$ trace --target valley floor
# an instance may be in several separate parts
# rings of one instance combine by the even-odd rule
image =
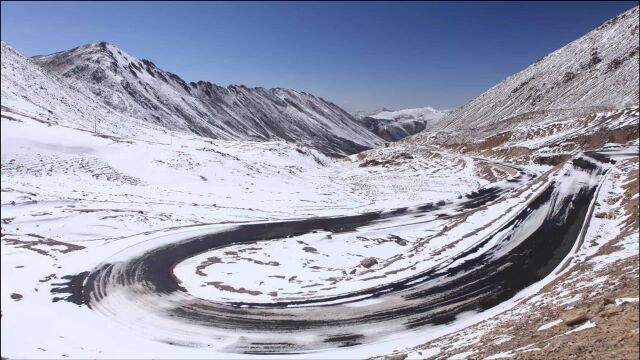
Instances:
[[[606,343],[613,355],[627,351],[613,343],[632,337],[637,345],[638,253],[638,158],[634,148],[611,144],[609,157],[617,162],[603,165],[599,176],[572,166],[569,162],[551,165],[529,162],[516,165],[491,153],[492,159],[414,144],[399,144],[335,160],[306,147],[280,142],[244,142],[216,141],[173,133],[154,133],[147,138],[128,139],[51,124],[5,107],[2,111],[2,356],[12,358],[121,358],[196,357],[245,358],[252,352],[266,352],[257,339],[272,342],[283,336],[293,343],[314,345],[298,349],[311,358],[384,356],[441,357],[454,355],[476,357],[569,355],[566,351],[599,351],[592,342],[570,340],[575,346],[558,346],[570,339],[589,339],[591,332],[607,329]],[[564,250],[552,267],[504,301],[480,311],[472,307],[445,321],[407,331],[402,321],[422,322],[416,317],[389,320],[384,326],[399,328],[391,336],[373,323],[362,321],[289,335],[288,330],[272,333],[235,328],[204,332],[198,325],[179,327],[164,316],[181,300],[171,295],[151,297],[135,279],[144,269],[123,282],[132,290],[112,285],[117,276],[96,271],[96,290],[90,299],[74,298],[87,282],[74,283],[75,276],[112,263],[112,273],[151,250],[217,232],[228,232],[255,224],[329,220],[330,226],[269,241],[238,242],[181,259],[171,270],[175,281],[195,298],[220,303],[236,303],[246,317],[261,304],[313,301],[322,307],[287,307],[287,313],[272,313],[273,318],[303,316],[307,320],[346,319],[345,315],[366,317],[393,310],[400,298],[373,297],[340,306],[338,298],[373,292],[387,284],[398,284],[453,259],[445,271],[464,270],[459,277],[475,273],[463,268],[485,256],[499,258],[511,251],[508,239],[517,238],[524,243],[550,213],[561,225],[564,201],[597,186],[595,198],[583,204],[589,229],[579,237],[583,242]],[[352,227],[336,224],[347,216],[392,213]],[[569,310],[584,311],[585,318],[570,326],[558,321]],[[552,200],[529,212],[535,202],[553,189]],[[622,324],[625,320],[636,324],[634,328]],[[464,300],[455,309],[467,309]],[[237,324],[225,314],[224,321]]]

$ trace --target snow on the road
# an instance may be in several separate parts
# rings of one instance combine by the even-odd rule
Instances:
[[[217,141],[171,133],[169,142],[156,141],[167,134],[145,128],[148,138],[118,138],[39,121],[12,109],[2,109],[2,277],[3,319],[2,323],[4,355],[38,357],[148,357],[147,349],[153,348],[155,355],[199,357],[204,355],[195,348],[186,348],[164,343],[151,332],[141,332],[64,301],[52,302],[51,289],[66,281],[62,277],[91,269],[104,261],[129,256],[131,250],[144,245],[155,246],[159,240],[168,242],[246,223],[358,214],[373,211],[441,204],[439,212],[400,217],[389,224],[374,224],[361,228],[357,234],[318,232],[276,241],[237,245],[197,255],[175,266],[174,273],[188,291],[198,297],[220,301],[266,302],[337,295],[394,281],[425,270],[463,251],[515,216],[555,178],[564,178],[558,191],[568,194],[578,186],[594,185],[591,178],[573,172],[567,182],[568,166],[527,165],[523,172],[482,159],[409,144],[369,151],[334,161],[309,148],[282,142]],[[456,320],[454,325],[427,327],[421,331],[405,332],[371,345],[309,354],[320,357],[341,357],[365,353],[371,356],[403,349],[460,329],[505,310],[552,279],[547,279],[493,310]],[[455,208],[469,193],[498,180],[508,190],[504,196],[466,214],[463,221],[446,217],[460,212]],[[533,214],[515,233],[524,236],[541,221],[542,212]],[[542,174],[525,186],[510,183],[515,177]],[[498,235],[475,254],[469,254],[463,262],[474,258],[498,243]],[[577,255],[582,258],[595,251],[592,240]],[[377,264],[365,269],[360,262],[366,258],[376,258]],[[81,328],[97,328],[102,336],[91,336]],[[207,353],[207,357],[234,357],[233,353]],[[599,227],[602,221],[594,217],[588,234]],[[133,352],[114,345],[119,342],[137,348]],[[607,181],[601,191],[617,192]],[[54,324],[46,328],[35,326],[42,322]],[[638,243],[630,241],[628,252]],[[504,246],[495,256],[510,249]]]
[[[440,153],[416,159],[403,159],[397,149],[371,151],[367,158],[393,162],[360,166],[365,162],[354,157],[336,161],[308,148],[283,142],[216,141],[173,133],[168,142],[157,142],[166,134],[147,129],[140,134],[153,133],[147,139],[142,135],[133,139],[111,137],[35,120],[12,109],[2,108],[2,243],[3,355],[38,357],[145,357],[144,349],[154,348],[154,353],[176,354],[175,347],[127,330],[92,311],[63,301],[52,302],[51,288],[65,281],[62,277],[91,269],[107,258],[145,239],[189,229],[205,231],[238,223],[354,214],[399,207],[414,206],[460,197],[490,182],[476,175],[476,163],[473,159]],[[340,235],[328,240],[322,231],[303,239],[292,238],[261,245],[264,249],[232,254],[219,254],[222,261],[237,264],[213,264],[200,270],[205,275],[213,269],[224,274],[224,281],[249,288],[265,280],[264,289],[273,288],[282,296],[314,281],[339,282],[336,292],[360,286],[347,280],[342,269],[356,268],[364,255],[385,258],[406,252],[421,234],[432,232],[439,225],[436,220],[431,226],[412,225],[396,233],[402,240],[385,238],[390,232],[382,229],[365,240]],[[187,279],[206,279],[194,271],[206,259],[195,257],[177,267],[176,274]],[[238,294],[213,287],[200,287],[190,280],[189,286],[204,297],[237,298]],[[197,356],[198,350],[178,348],[188,356]],[[97,336],[92,336],[87,328],[100,329]],[[287,280],[297,273],[300,283]],[[262,296],[267,300],[272,298],[265,289]],[[11,294],[18,294],[22,297],[15,301]],[[442,242],[434,241],[433,246],[442,246]]]

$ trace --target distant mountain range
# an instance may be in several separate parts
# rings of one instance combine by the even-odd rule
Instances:
[[[69,111],[99,118],[102,128],[114,129],[132,122],[142,122],[172,130],[187,132],[216,139],[235,140],[284,140],[312,147],[332,156],[346,155],[381,145],[382,140],[356,123],[351,115],[333,103],[308,93],[287,89],[249,88],[243,85],[223,87],[204,81],[186,83],[177,75],[160,69],[151,61],[138,59],[111,44],[100,42],[44,56],[36,56],[29,60],[3,42],[2,47],[2,102],[3,106],[22,108],[27,103],[45,110],[50,117],[69,118]],[[68,104],[79,104],[80,109],[70,110]],[[42,79],[42,89],[32,84],[40,84],[33,79]],[[19,66],[21,71],[10,71]]]
[[[371,112],[358,112],[354,113],[354,117],[363,126],[382,138],[388,141],[396,141],[421,131],[436,124],[445,115],[450,111],[446,110],[438,110],[431,107],[424,107],[420,108],[416,108],[399,110],[395,111],[384,108]]]
[[[460,144],[538,122],[542,119],[560,119],[625,108],[638,104],[639,67],[638,62],[638,6],[604,23],[594,30],[501,82],[462,107],[451,111],[438,110],[428,107],[395,111],[383,108],[375,112],[350,114],[331,102],[305,92],[287,89],[250,88],[240,85],[224,87],[202,81],[187,83],[177,75],[158,68],[152,61],[135,58],[110,43],[99,42],[48,55],[27,58],[2,41],[2,106],[33,116],[86,129],[98,129],[122,136],[149,126],[225,140],[283,140],[311,147],[331,156],[341,156],[380,146],[386,141],[395,141],[409,137],[406,141],[422,143]]]

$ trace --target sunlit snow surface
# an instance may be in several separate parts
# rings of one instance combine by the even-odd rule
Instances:
[[[493,185],[477,176],[475,169],[486,160],[410,148],[403,149],[418,154],[424,151],[425,160],[402,159],[403,148],[381,149],[367,153],[370,158],[395,159],[395,166],[360,166],[355,157],[333,162],[315,151],[282,143],[219,142],[176,136],[168,143],[118,141],[59,126],[48,126],[7,110],[2,121],[2,245],[3,347],[8,355],[36,357],[230,357],[269,353],[330,357],[380,354],[464,327],[504,308],[526,282],[511,285],[507,278],[493,278],[518,261],[518,244],[526,244],[546,218],[562,222],[570,208],[565,207],[580,189],[593,189],[603,169],[587,170],[568,165],[550,172],[548,167],[511,168],[508,175]],[[167,246],[173,249],[164,254],[178,262],[163,269],[174,284],[144,278],[149,265],[167,266],[153,254]],[[74,276],[90,271],[95,275],[84,282],[86,299],[73,301]],[[193,239],[219,236],[222,242],[191,254]],[[378,261],[368,269],[359,264],[367,256]],[[265,227],[267,233],[242,232],[256,225]],[[565,257],[561,254],[547,270],[547,274]],[[159,283],[180,288],[157,291]],[[566,254],[574,243],[569,240],[560,252]],[[142,266],[131,272],[131,265],[142,259]],[[23,295],[18,302],[10,297],[13,293]],[[486,288],[492,283],[503,289]]]
[[[331,160],[313,150],[284,143],[230,142],[185,137],[175,133],[172,139],[159,133],[147,141],[105,138],[83,131],[38,122],[18,112],[2,111],[2,240],[3,355],[36,357],[151,356],[173,356],[184,351],[194,357],[197,351],[158,343],[137,330],[131,331],[98,312],[63,301],[52,302],[52,298],[64,296],[49,292],[66,281],[61,277],[87,271],[138,242],[152,242],[166,234],[178,234],[193,230],[205,233],[236,224],[324,216],[348,215],[457,198],[489,182],[474,177],[474,160],[467,158],[448,169],[441,166],[447,162],[447,155],[437,161],[413,162],[394,169],[394,177],[389,177],[385,167],[359,167],[357,162]],[[320,280],[342,272],[328,267],[357,268],[362,255],[324,256],[330,249],[314,243],[319,254],[304,251],[301,245],[287,252],[286,260],[280,259],[281,266],[259,265],[254,260],[266,260],[255,253],[240,259],[233,275],[224,274],[225,279],[255,285],[257,277],[264,277],[268,288],[281,279],[267,277],[270,271],[284,270],[287,279],[299,271]],[[383,248],[402,253],[411,246],[388,242],[377,244],[374,240],[350,240],[358,250],[380,255]],[[326,261],[316,274],[303,266],[304,259],[312,256]],[[199,288],[193,266],[185,276],[186,286]],[[293,239],[268,244],[268,250],[287,246]],[[209,296],[220,297],[224,294],[211,286]],[[166,351],[147,353],[144,347],[147,342],[149,350],[167,347]],[[101,335],[89,336],[86,328],[99,329]],[[215,270],[215,266],[230,266],[225,263],[202,269],[205,274]],[[111,341],[132,344],[128,347],[109,345]],[[19,302],[10,298],[13,293],[23,295]],[[189,259],[175,269],[177,273],[193,259]],[[427,234],[434,231],[426,225],[421,231]],[[291,288],[299,288],[301,284],[287,282]],[[225,296],[232,298],[238,294],[229,291]],[[38,326],[44,322],[51,326]]]

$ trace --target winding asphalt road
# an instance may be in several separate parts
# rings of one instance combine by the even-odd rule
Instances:
[[[516,293],[548,276],[567,256],[577,240],[584,224],[598,184],[605,173],[603,165],[593,158],[583,156],[574,159],[571,168],[549,182],[549,186],[529,202],[529,206],[494,231],[491,235],[439,266],[395,282],[325,298],[266,303],[218,302],[190,296],[173,274],[174,267],[184,260],[205,252],[241,243],[280,239],[321,230],[336,233],[354,231],[367,226],[386,224],[399,217],[416,216],[431,213],[441,216],[453,216],[491,203],[534,180],[537,175],[520,169],[517,176],[471,194],[460,200],[351,216],[241,225],[230,230],[191,238],[150,249],[127,261],[107,262],[92,270],[68,278],[69,282],[51,290],[57,294],[65,295],[64,299],[91,308],[128,325],[140,327],[160,341],[186,346],[211,346],[223,351],[245,353],[290,354],[363,344],[379,340],[388,335],[421,327],[453,322],[460,313],[484,311],[512,298]],[[594,181],[570,186],[562,186],[578,173]]]

